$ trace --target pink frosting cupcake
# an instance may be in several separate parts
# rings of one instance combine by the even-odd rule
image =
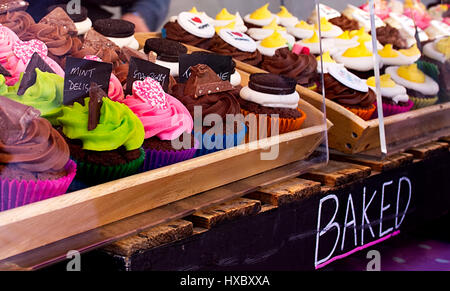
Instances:
[[[194,138],[192,134],[193,124],[193,120],[187,108],[176,98],[164,92],[159,83],[151,78],[147,78],[142,81],[134,81],[133,86],[132,95],[125,98],[122,102],[128,106],[138,117],[144,125],[145,137],[143,147],[146,153],[143,169],[145,171],[161,167],[190,159],[194,156],[198,143]]]
[[[408,8],[404,10],[404,15],[405,15],[414,20],[417,26],[423,30],[427,29],[430,26],[432,18],[427,15],[415,9]]]

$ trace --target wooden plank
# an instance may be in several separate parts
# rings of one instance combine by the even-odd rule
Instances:
[[[292,178],[277,184],[267,187],[261,189],[255,192],[248,194],[246,197],[259,200],[265,203],[273,205],[278,206],[300,200],[306,197],[314,194],[320,192],[320,183],[318,182],[303,179],[299,178]]]
[[[343,162],[330,161],[326,167],[317,170],[313,170],[308,173],[303,175],[302,178],[311,180],[318,181],[328,186],[338,186],[346,184],[369,176],[371,172],[371,168],[369,167]]]
[[[149,249],[179,240],[191,236],[193,233],[193,226],[192,222],[184,220],[175,220],[162,224],[140,233],[118,241],[103,248],[103,250],[114,254],[128,257],[139,251]]]
[[[408,150],[407,152],[411,153],[416,159],[426,159],[430,157],[438,154],[445,151],[448,151],[449,147],[449,144],[442,142],[432,142]]]
[[[201,227],[209,229],[216,225],[226,221],[234,220],[240,217],[253,215],[258,213],[261,209],[261,202],[257,200],[253,200],[245,198],[238,198],[231,201],[227,202],[195,212],[195,213],[185,219],[193,222],[196,227]]]
[[[362,165],[370,167],[374,171],[380,172],[389,170],[403,166],[407,165],[413,162],[413,155],[408,153],[403,153],[394,155],[382,160],[376,157],[365,156],[355,155],[348,155],[335,152],[330,155],[330,159],[337,161],[348,162]]]
[[[444,137],[440,139],[440,141],[445,142],[450,144],[450,136],[446,136],[448,137]]]

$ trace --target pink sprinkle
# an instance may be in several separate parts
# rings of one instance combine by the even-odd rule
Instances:
[[[167,109],[167,99],[166,94],[161,86],[159,82],[149,77],[148,77],[142,81],[135,81],[133,84],[133,94],[135,95],[143,101],[151,105],[160,109]]]
[[[301,54],[310,55],[310,49],[307,47],[303,47],[301,53]]]
[[[83,58],[85,59],[95,61],[102,62],[102,59],[99,57],[95,55],[87,55]]]
[[[295,54],[299,55],[302,51],[303,48],[305,48],[301,45],[297,43],[295,43],[292,49],[292,52]]]
[[[26,42],[19,40],[13,45],[13,53],[26,64],[28,63],[32,56],[35,52],[39,54],[43,59],[47,56],[48,52],[47,45],[46,47],[45,43],[39,40],[33,39],[34,40],[26,41]]]

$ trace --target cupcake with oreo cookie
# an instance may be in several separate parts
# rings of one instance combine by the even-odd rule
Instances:
[[[135,30],[135,25],[131,22],[125,20],[119,19],[99,19],[94,22],[93,27],[94,30],[104,36],[108,39],[116,44],[120,48],[125,47],[129,47],[133,49],[139,49],[139,44],[134,36]]]
[[[79,13],[72,11],[68,11],[67,8],[68,5],[62,4],[58,4],[60,5],[53,5],[48,8],[48,12],[50,12],[55,9],[55,8],[60,7],[65,10],[65,11],[72,20],[74,23],[78,32],[78,36],[83,35],[92,27],[92,22],[90,18],[88,16],[88,10],[83,6],[79,6],[80,8]]]
[[[215,30],[212,24],[210,24],[207,18],[202,15],[189,12],[182,12],[175,18],[177,19],[172,19],[164,25],[162,32],[163,36],[168,39],[176,41],[204,49],[210,49],[210,42],[215,33]]]
[[[259,73],[255,74],[251,74],[248,85],[242,88],[239,94],[240,96],[238,100],[241,107],[241,111],[245,116],[255,114],[258,125],[258,136],[260,131],[260,126],[267,126],[267,136],[272,136],[300,129],[303,123],[306,118],[306,114],[298,107],[300,97],[296,89],[296,80],[288,77],[270,73]],[[276,130],[272,130],[273,125],[277,127]],[[252,136],[251,132],[248,133]]]
[[[153,51],[157,55],[155,63],[159,65],[170,69],[170,74],[174,77],[178,77],[179,73],[179,55],[187,53],[187,48],[179,42],[167,39],[155,38],[150,38],[145,41],[144,50],[145,53],[148,54]]]

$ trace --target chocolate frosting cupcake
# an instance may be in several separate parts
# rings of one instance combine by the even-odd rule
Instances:
[[[165,24],[163,28],[165,29],[167,39],[173,40],[193,46],[204,49],[209,49],[211,40],[210,38],[201,38],[194,35],[190,33],[185,30],[176,22],[170,22],[170,21]]]
[[[358,22],[358,21],[349,18],[343,15],[339,16],[341,17],[336,17],[329,20],[331,23],[339,27],[343,30],[356,30],[360,29]]]
[[[340,104],[351,107],[367,107],[372,105],[376,101],[376,97],[375,93],[371,89],[367,93],[363,92],[357,91],[346,86],[342,84],[334,78],[329,74],[324,74],[325,92],[326,98],[334,101]],[[321,91],[321,86],[319,86],[319,90]]]
[[[210,50],[216,53],[230,56],[234,59],[238,60],[253,66],[258,66],[262,60],[262,55],[257,49],[253,52],[247,52],[241,51],[235,47],[225,42],[221,37],[216,34],[212,39],[210,45]]]
[[[392,44],[394,49],[407,49],[408,47],[407,41],[401,35],[399,30],[395,28],[388,24],[385,25],[387,26],[380,27],[376,29],[377,39],[382,45],[391,44]]]
[[[300,86],[309,87],[313,86],[318,77],[317,68],[317,60],[311,55],[302,54],[298,55],[293,53],[287,48],[283,48],[277,49],[274,56],[264,56],[263,61],[261,64],[261,68],[271,73],[288,76],[295,79]]]
[[[14,32],[15,32],[21,40],[23,36],[30,27],[35,24],[35,22],[31,15],[24,11],[17,11],[15,12],[10,12],[6,14],[0,15],[0,23],[5,26],[9,28]]]

